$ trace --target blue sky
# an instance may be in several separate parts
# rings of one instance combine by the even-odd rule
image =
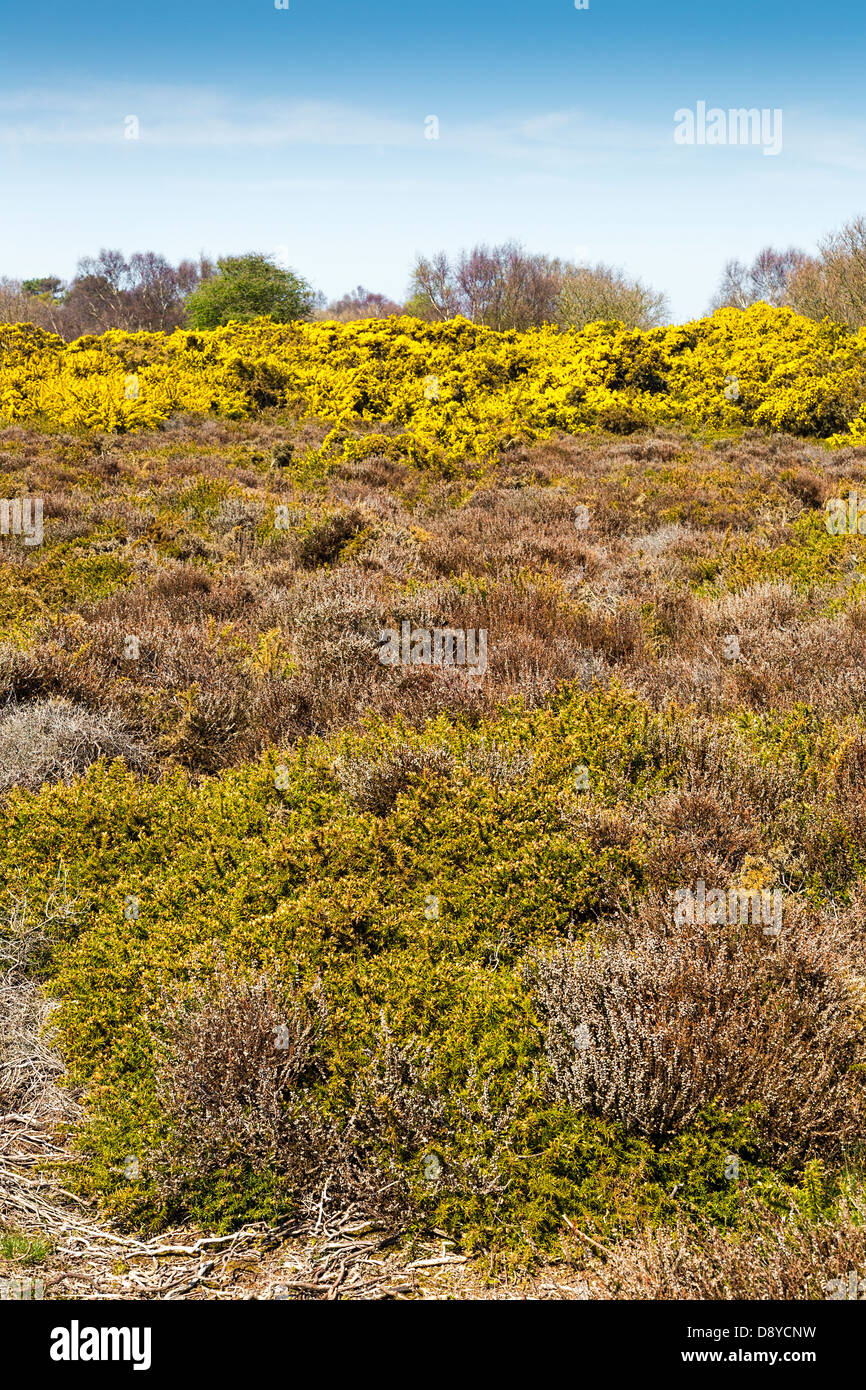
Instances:
[[[415,254],[513,238],[535,251],[619,265],[667,292],[675,320],[702,314],[727,257],[748,258],[767,243],[811,249],[823,234],[866,208],[865,26],[860,5],[829,0],[823,5],[737,0],[725,5],[594,0],[582,11],[570,0],[295,0],[279,11],[272,0],[151,0],[141,7],[100,0],[45,0],[37,7],[17,6],[5,18],[0,70],[0,157],[5,215],[0,221],[0,275],[71,274],[79,257],[105,246],[160,250],[170,257],[264,249],[286,260],[332,298],[359,282],[400,298]],[[782,150],[768,157],[759,145],[677,145],[673,113],[700,103],[726,111],[736,107],[782,110]],[[438,117],[439,139],[424,138],[428,116]],[[138,119],[138,139],[125,138],[131,115]]]

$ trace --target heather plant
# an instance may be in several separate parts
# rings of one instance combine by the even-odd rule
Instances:
[[[66,922],[74,915],[75,907],[63,891],[62,881],[46,900],[41,915],[36,917],[27,898],[11,894],[4,903],[0,920],[0,1016],[4,1022],[0,1044],[0,1105],[6,1115],[71,1116],[76,1110],[74,1097],[60,1087],[65,1065],[50,1031],[50,1018],[53,1008],[40,989],[40,977],[44,964],[49,933],[56,924]]]
[[[314,993],[311,1002],[262,976],[247,981],[218,957],[209,982],[201,982],[192,998],[176,989],[159,1010],[161,1038],[156,1059],[156,1097],[166,1124],[166,1139],[147,1157],[161,1195],[170,1206],[186,1190],[226,1181],[225,1175],[273,1172],[276,1191],[284,1184],[294,1197],[312,1189],[325,1161],[326,1137],[305,1096],[321,1062],[316,1047],[323,1023],[322,1002]]]
[[[720,1101],[733,1108],[758,1105],[765,1141],[783,1154],[837,1156],[860,1138],[866,1101],[863,1069],[866,1020],[843,980],[802,939],[769,945],[759,926],[711,928],[694,922],[654,927],[647,912],[629,941],[559,951],[536,962],[533,984],[548,1023],[546,1048],[558,1094],[578,1108],[621,1123],[628,1130],[657,1139],[686,1128],[702,1110]]]
[[[749,1199],[744,1230],[735,1234],[701,1228],[695,1221],[681,1218],[674,1228],[646,1231],[610,1247],[603,1256],[592,1261],[584,1287],[585,1298],[672,1300],[821,1300],[833,1297],[862,1299],[866,1282],[862,1277],[866,1262],[866,1230],[862,1187],[853,1186],[828,1209],[810,1213],[806,1193],[787,1211],[779,1211],[753,1195]]]
[[[392,750],[381,752],[373,759],[359,751],[336,759],[334,766],[341,787],[360,809],[381,816],[388,815],[395,805],[398,796],[409,788],[417,778],[436,774],[447,776],[453,765],[453,758],[445,748],[414,748],[398,742]]]
[[[593,1227],[613,1193],[620,1222],[671,1214],[665,1191],[676,1182],[720,1219],[736,1220],[736,1194],[724,1180],[724,1155],[732,1151],[772,1186],[771,1154],[795,1163],[797,1148],[776,1117],[774,1130],[696,1094],[685,1123],[656,1136],[547,1093],[543,1036],[523,974],[526,948],[592,932],[595,920],[641,887],[649,842],[642,842],[641,815],[677,774],[660,721],[621,693],[576,690],[547,710],[513,710],[479,732],[438,720],[421,736],[404,729],[399,740],[415,750],[411,775],[368,809],[334,774],[388,748],[388,730],[381,726],[193,785],[182,772],[150,785],[104,762],[78,782],[9,801],[1,873],[23,872],[50,892],[49,867],[61,849],[82,904],[79,922],[60,924],[52,944],[51,987],[58,996],[57,1024],[72,1074],[98,1096],[80,1140],[88,1160],[79,1180],[126,1220],[157,1222],[180,1212],[223,1227],[247,1216],[273,1216],[308,1200],[314,1178],[333,1171],[332,1189],[459,1231],[468,1242],[502,1241],[505,1227],[529,1245],[554,1240],[561,1210]],[[233,962],[256,961],[272,981],[292,977],[307,998],[320,978],[329,1006],[301,1090],[285,1070],[289,1059],[263,1050],[282,1021],[296,1034],[295,1008],[238,965],[208,986],[196,963],[216,942]],[[680,961],[681,998],[728,998],[709,964],[687,956]],[[843,1093],[826,1085],[807,1142],[832,1152],[820,1127]],[[185,1172],[183,1157],[199,1128],[214,1140],[201,1147],[204,1169]],[[806,972],[803,1018],[821,1018],[820,989]],[[520,777],[490,777],[490,749],[498,767],[523,755]],[[599,809],[595,821],[572,819],[588,795]],[[291,1163],[308,1142],[307,1181]],[[124,1164],[137,1154],[142,1172],[130,1179]],[[256,1167],[243,1157],[246,1151],[268,1157]],[[574,775],[581,765],[588,773],[588,791]],[[796,1017],[783,1036],[798,1038]]]
[[[508,788],[522,781],[532,769],[532,754],[528,752],[512,751],[500,744],[483,741],[476,744],[472,744],[466,749],[465,758],[466,765],[473,771],[489,778],[493,785],[502,788]]]
[[[122,758],[130,767],[143,767],[145,751],[114,714],[90,711],[65,700],[49,699],[8,706],[0,715],[0,793],[18,785],[36,790],[45,783],[80,775],[87,767],[100,758]]]
[[[66,420],[45,433],[24,420],[0,430],[0,496],[45,499],[42,545],[0,536],[0,727],[28,735],[5,747],[0,819],[0,889],[27,894],[43,935],[17,976],[42,989],[72,1093],[85,1102],[64,1184],[130,1227],[186,1221],[227,1232],[250,1220],[304,1219],[354,1203],[400,1230],[443,1233],[463,1249],[560,1257],[575,1228],[606,1247],[666,1230],[694,1269],[695,1231],[745,1234],[752,1192],[771,1241],[775,1216],[802,1208],[804,1227],[828,1214],[847,1166],[860,1172],[863,989],[865,544],[858,527],[828,530],[826,502],[866,494],[866,452],[855,444],[758,429],[754,416],[769,401],[802,402],[816,380],[835,411],[857,340],[760,305],[675,330],[497,333],[466,323],[251,324],[188,335],[126,335],[55,350]],[[485,673],[435,659],[435,631],[488,636]],[[712,921],[698,905],[714,889],[729,902],[783,903],[781,932],[765,936],[761,911]],[[119,429],[83,426],[88,390],[116,374]],[[402,638],[405,623],[428,661],[382,663],[382,635]],[[41,1008],[13,1012],[18,1076]],[[62,864],[76,914],[45,915]],[[582,1005],[621,1052],[592,1057]],[[305,1034],[303,1073],[269,1039]],[[693,918],[673,919],[685,889],[695,896]],[[18,377],[17,411],[32,399],[32,378]]]

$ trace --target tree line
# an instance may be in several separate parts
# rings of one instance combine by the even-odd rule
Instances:
[[[583,266],[527,252],[515,242],[492,247],[480,245],[451,259],[444,253],[415,259],[406,300],[401,303],[360,286],[329,303],[297,272],[282,267],[270,256],[257,252],[210,261],[204,257],[174,266],[156,252],[138,253],[126,259],[120,250],[102,250],[97,257],[83,259],[72,282],[65,284],[56,276],[0,282],[0,321],[31,321],[70,340],[114,328],[132,331],[212,328],[232,320],[245,321],[268,314],[276,321],[323,319],[346,322],[406,313],[430,322],[460,316],[496,329],[524,329],[547,322],[570,328],[601,318],[618,318],[631,327],[647,328],[665,321],[665,297],[608,265]]]
[[[346,322],[405,313],[430,322],[460,316],[498,330],[523,330],[546,323],[570,330],[598,320],[618,320],[631,329],[649,329],[668,321],[666,296],[613,266],[580,264],[525,251],[516,241],[493,246],[479,245],[452,257],[444,252],[416,257],[404,303],[360,286],[329,302],[298,274],[262,252],[172,264],[156,252],[135,253],[127,259],[121,251],[102,249],[96,257],[83,258],[69,284],[54,276],[0,280],[0,322],[31,322],[70,340],[111,329],[171,331],[179,327],[206,329],[267,314],[278,322],[319,319]],[[814,319],[828,317],[855,330],[866,323],[866,218],[857,218],[822,241],[815,256],[795,248],[764,248],[749,265],[734,258],[725,265],[711,308],[743,308],[760,301],[791,308]]]
[[[815,256],[793,247],[783,250],[766,246],[749,265],[734,258],[726,263],[712,307],[745,308],[758,301],[792,309],[808,317],[819,320],[827,318],[856,330],[866,324],[866,217],[857,217],[823,239]]]

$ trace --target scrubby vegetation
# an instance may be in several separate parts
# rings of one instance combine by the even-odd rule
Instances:
[[[468,1251],[505,1252],[512,1261],[575,1260],[588,1297],[815,1297],[862,1259],[866,873],[866,535],[828,531],[824,504],[865,486],[864,336],[761,305],[677,328],[632,332],[614,324],[502,334],[461,321],[239,326],[194,334],[109,334],[68,345],[32,327],[2,328],[0,495],[44,498],[44,543],[0,539],[0,868],[11,995],[34,1010],[41,985],[77,1101],[75,1189],[126,1227],[156,1231],[180,1221],[228,1231],[242,1221],[354,1204],[405,1231],[439,1231]],[[487,667],[380,661],[381,632],[409,626],[487,632]],[[728,892],[782,894],[784,923],[676,917],[676,893],[699,883]],[[43,924],[23,959],[15,954],[24,915]]]
[[[578,432],[600,426],[625,435],[651,423],[680,424],[697,431],[732,431],[752,426],[846,443],[866,438],[866,334],[758,303],[745,311],[726,309],[682,327],[630,331],[615,321],[597,322],[570,333],[551,327],[502,334],[459,318],[435,323],[399,317],[342,324],[257,321],[193,333],[111,333],[67,343],[29,325],[0,326],[0,409],[7,420],[65,428],[130,429],[158,426],[178,411],[240,420],[270,406],[326,421],[333,427],[322,444],[299,459],[313,475],[333,463],[379,454],[446,471],[488,462],[508,444],[549,438],[554,431]]]

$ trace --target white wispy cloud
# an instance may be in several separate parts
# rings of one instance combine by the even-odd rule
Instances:
[[[500,163],[508,169],[521,165],[554,176],[585,168],[603,168],[608,162],[644,164],[649,156],[677,159],[683,153],[673,146],[673,116],[656,111],[645,119],[625,119],[575,107],[521,115],[452,120],[440,113],[440,139],[431,143],[425,136],[427,111],[388,114],[338,101],[261,99],[253,101],[215,88],[161,85],[135,87],[107,84],[84,95],[76,91],[30,88],[0,94],[0,147],[15,153],[38,147],[66,149],[125,145],[127,117],[138,118],[140,145],[158,150],[230,152],[290,148],[421,150]],[[840,116],[834,120],[821,111],[802,108],[785,114],[785,149],[786,160],[858,172],[866,169],[866,124]],[[719,151],[707,148],[698,152],[704,164],[719,156]]]
[[[139,120],[141,140],[160,148],[265,147],[281,145],[342,146],[408,146],[424,140],[423,125],[334,102],[302,101],[289,102],[233,100],[213,89],[160,87],[143,89],[109,88],[87,98],[34,90],[0,96],[0,141],[8,145],[105,145],[124,141],[124,121],[131,115]]]
[[[159,87],[139,89],[110,87],[86,96],[34,89],[0,95],[0,143],[7,147],[116,145],[125,141],[125,120],[132,115],[138,118],[141,142],[164,149],[309,147],[414,149],[429,145],[425,132],[427,111],[395,116],[334,101],[242,100],[209,88]],[[522,117],[453,122],[442,116],[437,147],[455,153],[510,160],[525,158],[555,166],[593,161],[611,149],[636,150],[662,144],[668,132],[651,132],[645,125],[600,120],[577,110],[561,110]]]

